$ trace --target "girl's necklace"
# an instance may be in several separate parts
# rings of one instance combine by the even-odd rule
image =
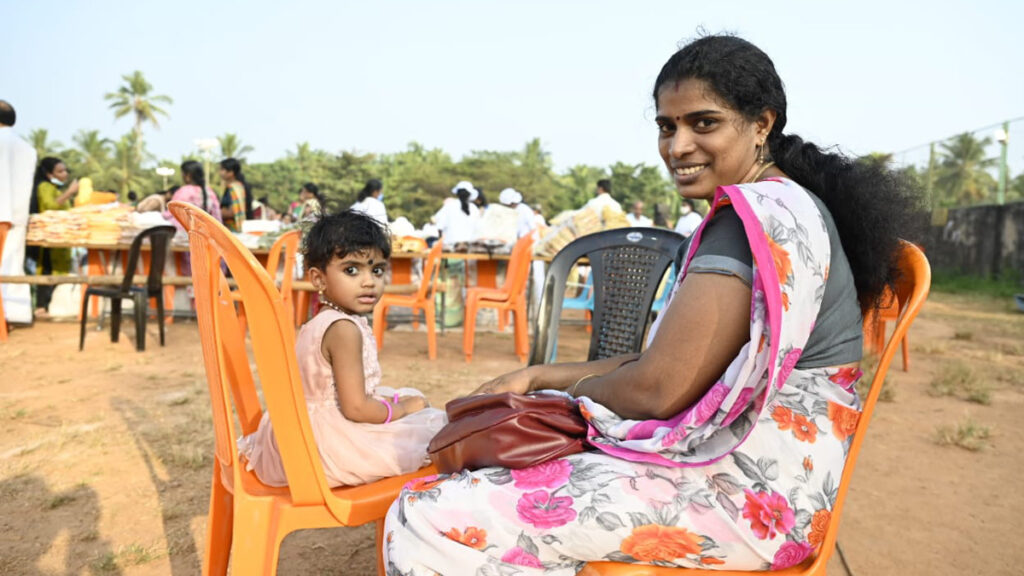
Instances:
[[[337,305],[327,298],[322,291],[319,294],[319,296],[321,303],[338,312],[344,314],[348,314]]]

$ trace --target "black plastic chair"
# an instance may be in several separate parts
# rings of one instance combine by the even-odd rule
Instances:
[[[80,352],[84,347],[88,307],[90,296],[98,296],[111,299],[111,342],[118,342],[120,332],[122,300],[128,298],[132,300],[136,331],[136,351],[145,351],[145,326],[148,313],[148,299],[156,298],[160,340],[161,347],[165,342],[165,313],[163,297],[163,273],[171,239],[176,231],[176,227],[168,225],[149,228],[144,230],[133,239],[125,266],[123,282],[118,286],[87,286],[83,299],[80,329]],[[148,238],[150,242],[150,265],[147,281],[144,285],[136,286],[133,281],[140,256],[142,242]]]
[[[656,291],[665,273],[685,240],[681,235],[667,229],[634,227],[608,230],[584,236],[573,241],[556,254],[549,266],[536,319],[535,332],[529,365],[554,363],[557,350],[557,337],[564,295],[570,270],[582,258],[588,259],[593,279],[594,299],[591,337],[588,360],[596,360],[640,351],[651,315],[650,311]]]

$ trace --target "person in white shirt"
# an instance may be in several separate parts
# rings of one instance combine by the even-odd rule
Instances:
[[[634,227],[650,227],[653,225],[653,221],[649,218],[643,215],[644,203],[641,201],[634,202],[630,213],[626,214],[626,218],[630,225]]]
[[[693,234],[700,225],[703,219],[701,215],[694,210],[693,200],[686,198],[682,198],[682,202],[680,208],[680,217],[675,226],[675,231],[683,236],[687,238]]]
[[[517,239],[529,234],[535,229],[535,216],[533,210],[527,205],[523,203],[523,198],[522,194],[513,188],[506,188],[499,194],[499,202],[514,209],[518,215],[517,222]]]
[[[373,218],[382,225],[386,227],[388,224],[388,220],[386,208],[383,202],[383,197],[382,182],[378,179],[371,179],[366,182],[364,187],[359,193],[357,200],[351,207],[352,210],[362,212]]]
[[[479,220],[479,209],[472,203],[476,198],[477,192],[469,181],[461,181],[452,188],[452,192],[457,199],[446,199],[440,210],[434,215],[433,220],[440,231],[445,246],[453,246],[457,243],[468,242],[475,240],[477,236],[477,224]]]
[[[0,221],[10,221],[12,226],[8,233],[0,261],[0,275],[24,275],[25,242],[37,155],[33,146],[15,134],[12,128],[16,120],[15,109],[7,102],[0,99]],[[0,317],[0,322],[31,323],[33,319],[30,288],[27,284],[5,284],[1,287],[6,319]]]
[[[611,181],[607,179],[602,179],[597,182],[596,193],[595,197],[588,201],[584,207],[589,208],[594,211],[601,217],[605,208],[610,207],[615,211],[621,213],[623,212],[621,205],[612,197],[610,193],[612,188]]]

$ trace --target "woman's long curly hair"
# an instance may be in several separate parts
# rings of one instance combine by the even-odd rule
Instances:
[[[862,162],[838,152],[826,151],[796,135],[783,133],[787,120],[787,101],[783,85],[770,58],[756,46],[738,37],[726,35],[709,35],[690,42],[672,56],[663,67],[655,83],[653,94],[655,105],[664,84],[693,79],[704,81],[724,103],[752,123],[766,110],[774,110],[777,116],[767,140],[768,149],[777,166],[792,179],[819,197],[831,212],[853,273],[859,301],[863,311],[871,308],[898,274],[896,257],[901,236],[913,235],[922,197],[919,187],[909,179],[876,162]]]

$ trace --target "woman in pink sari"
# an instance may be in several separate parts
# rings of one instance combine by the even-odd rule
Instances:
[[[905,234],[919,196],[887,169],[827,152],[784,132],[787,99],[771,59],[752,44],[732,36],[708,36],[691,42],[668,60],[654,85],[659,151],[682,197],[710,201],[711,209],[681,257],[681,272],[643,353],[591,362],[533,366],[485,383],[478,392],[553,390],[576,397],[591,427],[590,440],[599,449],[520,470],[490,468],[419,480],[408,485],[387,515],[385,557],[391,574],[575,574],[585,561],[607,560],[674,566],[748,570],[780,569],[799,563],[820,546],[861,406],[856,392],[862,343],[861,309],[873,303],[892,280],[899,233]]]
[[[219,198],[206,184],[205,175],[202,165],[198,161],[188,160],[180,165],[183,183],[173,194],[172,201],[183,201],[200,207],[219,221],[223,222]],[[180,230],[184,230],[182,225],[165,210],[164,217]]]

